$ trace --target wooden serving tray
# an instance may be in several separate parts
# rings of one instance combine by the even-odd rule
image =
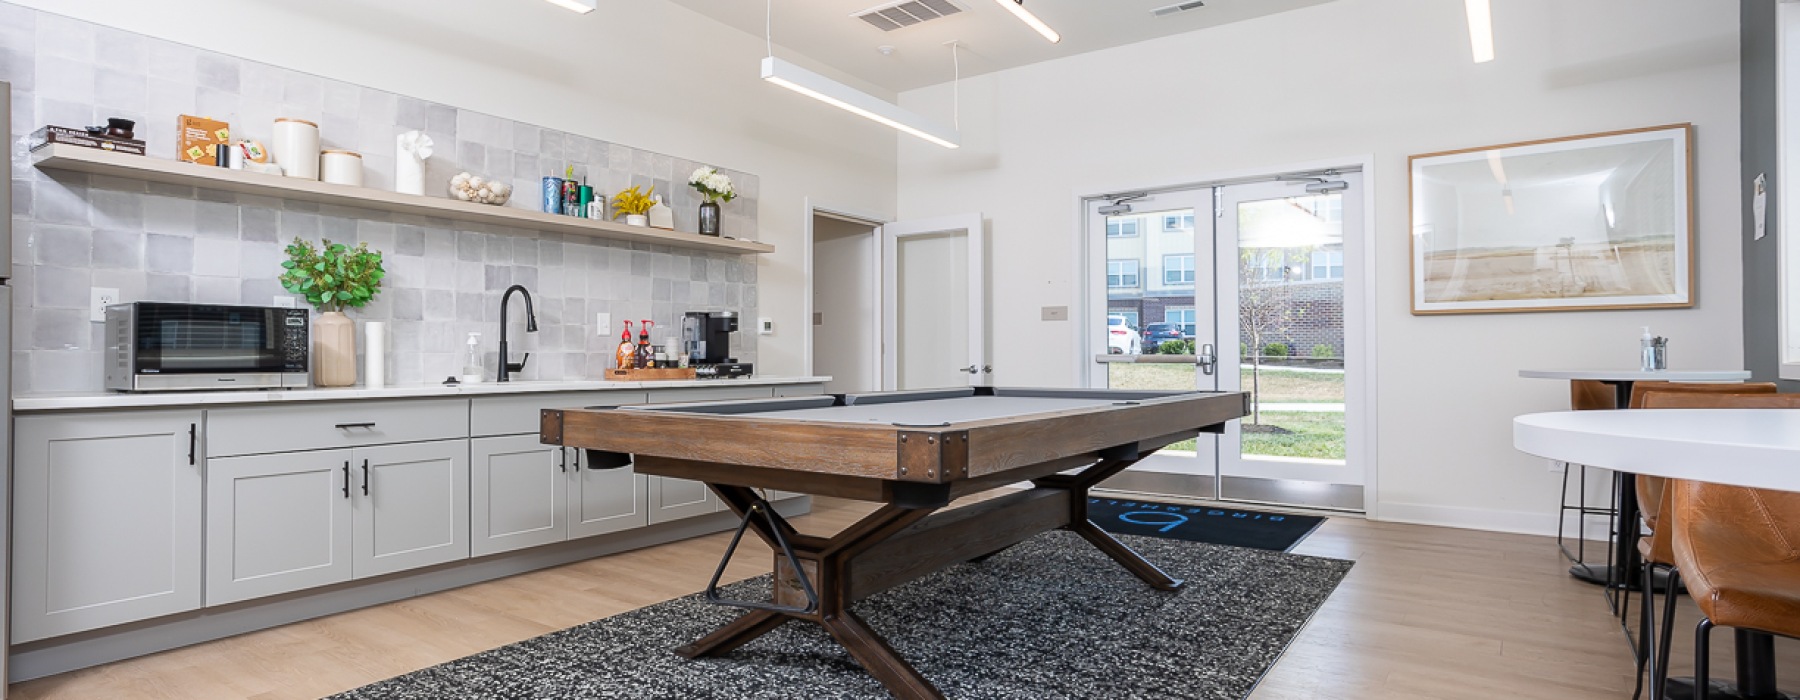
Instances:
[[[604,377],[607,380],[622,381],[692,380],[697,378],[696,369],[689,368],[651,369],[637,369],[619,368],[607,370]]]

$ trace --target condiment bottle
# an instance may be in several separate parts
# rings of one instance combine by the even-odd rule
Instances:
[[[621,337],[621,342],[616,349],[616,366],[620,369],[630,369],[635,367],[636,348],[631,337],[631,321],[623,321],[625,327]]]
[[[634,366],[640,369],[647,368],[652,359],[652,353],[650,341],[650,330],[654,322],[646,319],[641,321],[639,338],[634,359]]]

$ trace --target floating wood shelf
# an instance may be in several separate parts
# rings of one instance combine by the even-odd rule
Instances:
[[[59,144],[52,144],[32,153],[32,164],[40,169],[70,171],[181,185],[294,200],[367,208],[383,211],[623,241],[638,242],[725,253],[761,254],[774,252],[774,246],[756,241],[711,237],[491,205],[313,181]],[[513,193],[536,196],[534,191]]]

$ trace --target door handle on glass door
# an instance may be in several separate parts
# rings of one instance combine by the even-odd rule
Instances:
[[[977,365],[970,365],[969,367],[957,369],[959,370],[957,371],[972,374],[978,374],[980,370]]]
[[[1204,344],[1200,352],[1196,358],[1197,363],[1205,375],[1213,375],[1217,362],[1217,358],[1215,348],[1213,344]]]

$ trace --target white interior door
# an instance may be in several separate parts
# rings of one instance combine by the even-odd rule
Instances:
[[[879,230],[882,249],[882,385],[885,390],[923,389],[987,384],[992,372],[986,353],[986,321],[987,295],[984,230],[980,212],[929,219],[888,223]]]

